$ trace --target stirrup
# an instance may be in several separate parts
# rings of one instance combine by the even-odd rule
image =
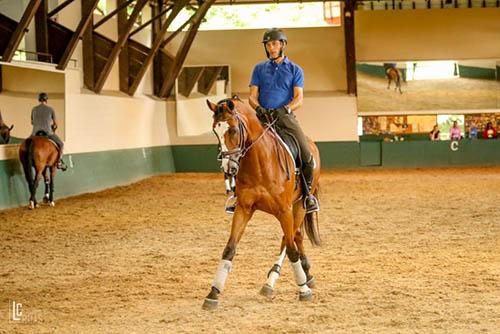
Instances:
[[[225,206],[225,212],[229,214],[234,214],[236,207],[236,197],[235,195],[231,195],[226,201]]]
[[[319,212],[320,210],[319,202],[318,201],[314,195],[310,194],[304,198],[304,204],[303,202],[304,207],[306,210],[306,214],[314,212]]]

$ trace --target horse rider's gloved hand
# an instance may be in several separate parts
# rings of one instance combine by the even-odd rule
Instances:
[[[266,122],[270,121],[269,118],[273,119],[272,109],[264,108],[260,106],[258,106],[255,108],[257,116],[261,122]]]

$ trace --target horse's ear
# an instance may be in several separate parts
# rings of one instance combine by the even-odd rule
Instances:
[[[12,130],[14,126],[15,125],[10,125],[12,126],[8,129],[11,130]]]
[[[217,105],[211,102],[207,99],[206,102],[210,110],[211,110],[215,113],[217,109]]]

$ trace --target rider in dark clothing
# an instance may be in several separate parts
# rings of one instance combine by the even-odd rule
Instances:
[[[283,54],[287,44],[287,37],[281,29],[274,28],[267,30],[264,34],[262,42],[264,46],[268,60],[260,63],[255,66],[250,84],[250,92],[249,103],[255,108],[260,120],[268,114],[276,120],[275,125],[281,130],[292,134],[296,139],[300,148],[302,164],[302,171],[305,181],[305,202],[306,212],[319,211],[319,203],[310,190],[313,180],[314,162],[307,139],[298,122],[293,112],[302,107],[303,99],[304,76],[302,68],[290,60]]]
[[[54,109],[47,105],[48,97],[47,93],[40,93],[38,99],[40,104],[36,106],[32,109],[31,118],[31,122],[33,126],[32,136],[36,136],[39,131],[43,131],[47,134],[48,138],[52,140],[58,145],[60,154],[60,160],[58,161],[57,168],[64,170],[67,168],[62,159],[63,153],[64,144],[60,138],[54,132],[58,127],[56,115]]]

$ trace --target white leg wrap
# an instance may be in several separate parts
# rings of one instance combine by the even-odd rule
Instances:
[[[297,262],[293,263],[291,263],[291,265],[293,269],[294,274],[297,285],[301,287],[307,285],[305,284],[307,280],[306,277],[306,275],[301,265],[301,263],[300,258]]]
[[[271,271],[268,276],[266,283],[268,285],[272,288],[274,288],[275,283],[279,277],[281,275],[280,274],[274,271]],[[281,269],[286,255],[286,247],[285,247],[280,255],[278,259],[275,263],[275,265],[279,266]]]
[[[220,262],[213,281],[212,286],[216,288],[221,292],[223,291],[226,279],[232,267],[232,262],[227,260],[221,260]]]
[[[305,284],[301,286],[300,285],[299,290],[301,294],[306,294],[310,293],[311,289],[309,288],[307,284]]]

